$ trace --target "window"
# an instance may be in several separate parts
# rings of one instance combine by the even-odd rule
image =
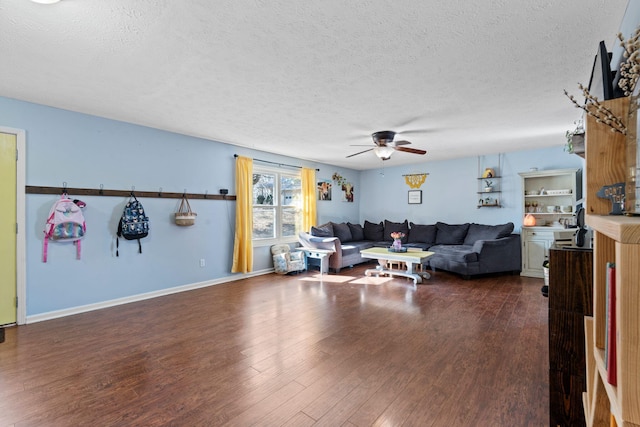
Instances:
[[[254,242],[270,243],[274,241],[294,241],[301,226],[301,199],[302,195],[301,188],[301,178],[299,173],[285,173],[281,171],[264,168],[254,168],[253,179],[253,238]]]

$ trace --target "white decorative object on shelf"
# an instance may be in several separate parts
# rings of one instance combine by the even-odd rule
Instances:
[[[547,190],[546,193],[548,195],[568,195],[572,193],[572,190],[570,189],[560,189],[556,190]]]

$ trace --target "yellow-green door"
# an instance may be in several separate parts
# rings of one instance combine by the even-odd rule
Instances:
[[[17,194],[16,196],[17,165],[16,161],[17,143],[16,134],[0,133],[0,200],[2,200],[2,209],[0,209],[0,325],[16,323],[17,317],[16,299],[17,295],[17,282],[16,245],[17,241],[16,230],[17,219],[16,214]]]

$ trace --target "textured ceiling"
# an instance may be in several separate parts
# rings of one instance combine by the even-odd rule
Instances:
[[[397,152],[384,164],[390,166],[550,146],[564,145],[564,131],[574,128],[580,113],[563,94],[563,89],[578,95],[577,82],[588,83],[598,42],[604,39],[611,51],[628,0],[519,1],[403,0],[320,1],[278,0],[65,0],[53,5],[41,5],[25,0],[0,0],[0,95],[275,153],[357,169],[379,168],[381,162],[371,151],[348,159],[347,155],[367,149],[352,144],[372,144],[371,132],[392,129],[414,144],[408,147],[428,150],[427,156]]]

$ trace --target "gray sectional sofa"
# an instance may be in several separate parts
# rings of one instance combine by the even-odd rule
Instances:
[[[427,225],[410,223],[406,220],[401,223],[386,220],[379,223],[365,221],[363,225],[348,223],[336,223],[330,222],[310,229],[310,233],[299,233],[299,240],[302,246],[318,249],[327,249],[335,252],[329,259],[329,269],[338,273],[343,268],[370,261],[360,255],[360,250],[372,247],[390,247],[392,240],[390,233],[400,231],[406,235],[402,239],[403,246],[418,248],[435,252],[427,261],[426,266],[434,270],[440,269],[460,274],[465,278],[482,274],[507,272],[512,273],[519,273],[521,264],[521,255],[520,234],[513,234],[514,224],[487,225],[471,223],[459,224],[448,224],[441,222]]]

